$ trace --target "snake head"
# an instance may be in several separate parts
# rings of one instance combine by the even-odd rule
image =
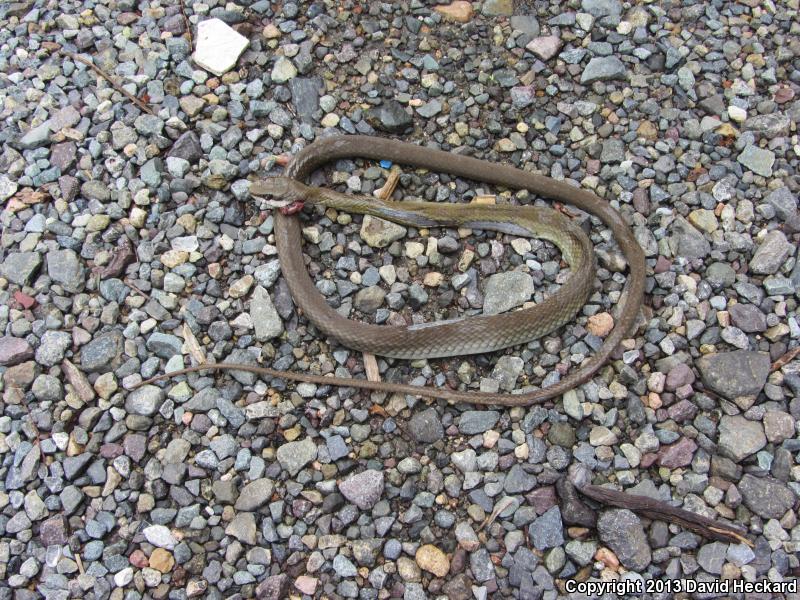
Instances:
[[[300,182],[288,177],[277,176],[253,182],[250,187],[250,194],[258,196],[270,196],[274,199],[271,203],[274,207],[279,208],[283,214],[291,215],[302,210],[305,199],[309,196],[310,189],[305,185]]]

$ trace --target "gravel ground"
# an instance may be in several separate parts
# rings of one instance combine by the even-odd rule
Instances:
[[[0,4],[1,198],[0,335],[0,598],[450,598],[556,598],[569,580],[728,579],[787,581],[798,575],[800,468],[800,360],[771,367],[800,343],[798,234],[800,45],[798,1],[626,2],[615,0],[435,2],[192,2],[155,2],[73,0]],[[638,329],[594,380],[542,407],[492,410],[257,378],[251,374],[191,376],[130,391],[143,378],[188,364],[197,356],[363,378],[363,357],[322,337],[295,309],[276,259],[271,215],[248,196],[248,177],[280,173],[279,158],[333,132],[387,135],[569,179],[610,201],[631,225],[647,255],[647,294]],[[322,293],[346,316],[379,323],[408,323],[505,310],[544,298],[569,275],[550,244],[479,231],[408,229],[358,216],[307,209],[304,233],[308,267]],[[600,222],[579,214],[599,253],[596,291],[573,325],[546,339],[494,355],[431,361],[377,361],[384,380],[489,391],[552,384],[596,349],[610,328],[625,277],[624,259]],[[563,487],[564,476],[580,471],[595,483],[642,494],[745,527],[755,547],[712,542],[672,525],[582,501]],[[397,193],[445,203],[495,194],[497,204],[541,201],[437,174],[405,169]],[[215,16],[250,41],[229,71],[213,74],[191,60],[201,24]],[[344,160],[319,178],[341,190],[370,193],[385,184],[387,165]],[[150,115],[73,55],[87,57],[153,111]]]

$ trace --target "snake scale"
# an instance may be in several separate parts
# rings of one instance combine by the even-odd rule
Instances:
[[[467,392],[359,379],[350,379],[279,370],[253,365],[222,363],[207,363],[163,374],[142,382],[136,387],[173,376],[205,370],[241,370],[275,378],[437,398],[486,405],[527,406],[553,398],[586,381],[603,366],[619,343],[632,331],[642,303],[645,283],[645,257],[630,228],[615,209],[592,193],[569,184],[509,166],[390,139],[355,135],[324,137],[303,148],[289,163],[283,176],[253,182],[249,191],[255,196],[267,195],[299,208],[304,203],[315,203],[345,211],[366,214],[417,227],[461,226],[543,238],[557,244],[571,269],[570,277],[559,290],[535,307],[501,314],[407,326],[372,325],[348,320],[330,307],[309,276],[303,260],[300,225],[289,209],[275,214],[274,234],[282,272],[295,303],[321,332],[354,349],[379,355],[409,359],[455,356],[493,351],[540,338],[569,322],[591,294],[594,285],[595,265],[591,242],[579,227],[553,209],[528,206],[489,206],[442,203],[385,201],[304,185],[311,173],[328,163],[345,158],[384,160],[514,189],[525,189],[534,194],[572,205],[596,216],[611,230],[628,263],[629,277],[620,302],[616,323],[595,355],[554,385],[522,393]]]

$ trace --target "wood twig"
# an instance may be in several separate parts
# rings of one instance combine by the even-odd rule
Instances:
[[[140,99],[126,90],[108,74],[99,67],[89,60],[79,55],[61,48],[58,51],[62,54],[89,67],[97,74],[107,81],[116,90],[122,94],[142,110],[148,114],[155,115],[154,111]]]
[[[397,185],[401,171],[395,164],[391,169],[386,182],[382,187],[374,192],[375,197],[384,200],[389,200]],[[375,355],[367,352],[362,353],[366,376],[369,381],[377,382],[381,382],[380,372]]]
[[[690,530],[706,538],[725,542],[740,543],[753,547],[753,543],[745,536],[746,532],[737,527],[679,508],[674,507],[667,503],[646,496],[631,494],[603,487],[592,485],[586,485],[576,488],[579,492],[600,503],[630,510],[652,519],[673,523]]]
[[[134,284],[127,278],[122,281],[140,295],[148,300],[152,299],[150,295],[142,290]]]
[[[800,345],[788,351],[774,362],[771,366],[770,372],[774,372],[780,369],[787,364],[796,358],[800,353]]]
[[[191,47],[193,44],[193,36],[190,22],[186,12],[185,4],[185,0],[180,0],[180,11],[182,15],[184,22],[186,30],[186,34],[188,35],[188,41]]]

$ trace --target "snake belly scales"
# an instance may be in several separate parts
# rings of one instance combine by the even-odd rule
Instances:
[[[525,343],[550,333],[570,321],[594,290],[595,264],[592,244],[584,232],[563,215],[550,208],[518,206],[385,201],[365,196],[350,195],[303,184],[313,172],[328,163],[345,158],[384,160],[514,189],[524,189],[536,195],[572,205],[599,218],[611,230],[628,264],[629,277],[617,308],[616,324],[595,354],[561,380],[547,387],[521,393],[471,392],[279,370],[255,365],[224,363],[206,363],[162,374],[139,383],[136,387],[178,375],[207,370],[240,370],[274,378],[436,398],[482,405],[528,406],[559,396],[589,379],[604,365],[619,343],[632,331],[642,304],[645,282],[645,261],[642,249],[619,213],[595,194],[551,178],[508,166],[391,139],[357,135],[328,137],[317,140],[297,153],[286,167],[285,175],[252,182],[250,190],[252,196],[269,195],[281,201],[316,203],[339,210],[372,215],[403,224],[420,227],[461,226],[546,239],[557,245],[571,268],[570,276],[558,291],[534,307],[492,316],[480,316],[408,326],[374,325],[347,320],[329,305],[307,273],[302,253],[300,225],[296,217],[275,211],[274,235],[283,274],[295,304],[320,331],[349,348],[378,355],[408,359],[444,357],[488,352]]]

